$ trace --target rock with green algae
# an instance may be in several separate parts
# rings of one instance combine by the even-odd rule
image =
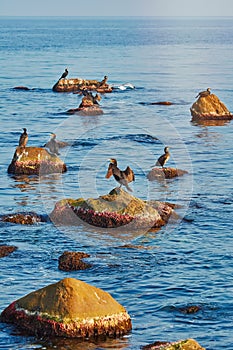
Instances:
[[[101,336],[107,336],[112,337],[121,336],[129,332],[132,328],[131,319],[124,307],[117,302],[110,294],[100,289],[90,285],[82,281],[72,278],[66,278],[58,282],[50,285],[31,293],[20,299],[10,304],[1,314],[0,322],[12,323],[25,332],[29,334],[33,334],[37,336],[56,336],[76,338],[89,338]]]
[[[202,347],[193,339],[185,339],[187,340],[182,340],[175,342],[162,342],[158,341],[150,345],[147,345],[141,348],[144,350],[204,350],[206,349]]]
[[[147,175],[147,177],[149,181],[165,179],[170,179],[176,177],[183,176],[183,175],[188,173],[187,171],[175,168],[168,167],[158,168],[154,167],[154,168],[150,170],[150,171]]]
[[[215,94],[211,94],[203,97],[199,97],[197,101],[194,103],[190,109],[193,120],[197,119],[210,120],[212,119],[217,120],[229,120],[233,119],[233,115],[227,108],[219,99]]]
[[[156,207],[149,204],[145,201],[133,196],[127,192],[120,188],[114,188],[109,194],[94,198],[85,199],[81,198],[77,199],[64,199],[56,203],[54,210],[50,215],[50,219],[57,224],[65,224],[78,225],[85,222],[91,225],[106,228],[115,228],[130,224],[134,228],[159,228],[165,224],[174,211],[170,206],[165,203],[160,202]]]
[[[18,175],[41,175],[53,173],[62,173],[67,171],[67,167],[63,161],[55,155],[48,152],[46,149],[38,147],[17,147],[14,154],[12,161],[8,168],[8,173]]]

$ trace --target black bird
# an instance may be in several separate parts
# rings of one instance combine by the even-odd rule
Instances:
[[[199,92],[197,96],[196,97],[196,98],[201,97],[205,97],[211,94],[211,91],[210,90],[212,89],[208,88],[204,91]]]
[[[103,80],[98,84],[98,87],[106,86],[105,85],[108,79],[108,76],[104,76]]]
[[[51,136],[50,141],[45,144],[45,148],[46,146],[52,154],[58,155],[60,154],[59,151],[59,146],[57,141],[56,140],[56,134],[52,133]]]
[[[169,147],[165,147],[164,150],[164,154],[159,157],[155,165],[158,166],[162,166],[163,168],[165,164],[169,159],[170,158]]]
[[[113,175],[116,181],[120,183],[120,188],[123,184],[127,189],[128,191],[132,192],[132,190],[128,185],[129,182],[135,181],[135,178],[133,170],[128,166],[127,167],[124,171],[120,170],[117,166],[117,160],[113,158],[109,159],[110,162],[107,173],[105,177],[108,179],[109,178]]]
[[[67,77],[68,73],[68,69],[66,68],[64,72],[61,76],[59,80],[61,79],[65,79]]]
[[[26,147],[27,141],[28,143],[28,138],[27,129],[25,128],[23,128],[24,131],[21,135],[19,141],[19,146],[22,147]]]

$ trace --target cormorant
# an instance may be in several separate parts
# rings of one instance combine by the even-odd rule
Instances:
[[[56,140],[56,134],[52,133],[51,136],[50,141],[45,144],[45,148],[46,146],[52,154],[58,155],[60,154],[59,152],[59,148],[58,144]]]
[[[24,131],[21,135],[19,141],[19,146],[22,147],[26,147],[27,141],[28,143],[28,138],[27,129],[25,128],[23,128]]]
[[[129,182],[135,181],[135,178],[133,170],[128,166],[127,167],[124,171],[120,170],[117,166],[117,160],[113,158],[109,159],[110,162],[107,173],[105,177],[108,179],[109,178],[113,175],[116,181],[120,183],[120,188],[123,184],[127,189],[128,191],[132,192],[132,190],[128,185]]]
[[[158,166],[162,166],[163,168],[165,164],[169,159],[170,158],[169,147],[165,147],[164,150],[164,154],[159,157],[155,165]]]
[[[104,76],[104,78],[98,85],[98,87],[106,86],[105,85],[108,79],[108,76]]]
[[[211,94],[211,91],[210,90],[212,89],[208,88],[207,89],[207,90],[199,92],[197,96],[196,97],[196,98],[201,97],[205,97]]]
[[[65,79],[67,77],[68,73],[68,69],[66,68],[64,72],[61,76],[59,80],[61,79]]]

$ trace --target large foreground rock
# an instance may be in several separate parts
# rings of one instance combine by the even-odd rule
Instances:
[[[2,312],[1,317],[2,322],[12,323],[27,333],[39,336],[57,336],[77,338],[89,338],[103,335],[113,337],[123,335],[130,331],[132,327],[131,320],[124,307],[119,304],[110,294],[100,289],[79,280],[71,278],[67,278],[31,293],[20,299],[12,303]]]
[[[206,349],[202,347],[193,339],[185,339],[187,340],[182,340],[175,342],[161,342],[159,341],[154,343],[150,345],[145,346],[141,349],[146,350],[204,350]]]
[[[197,101],[194,103],[190,109],[193,120],[197,119],[204,120],[212,120],[210,119],[219,120],[229,120],[233,119],[233,115],[227,108],[219,99],[216,95],[212,94],[203,97],[199,97]]]
[[[49,153],[46,149],[38,147],[17,147],[12,160],[8,168],[8,173],[18,175],[41,175],[53,173],[62,173],[67,171],[67,168],[64,162],[57,157],[56,155]]]
[[[167,204],[160,202],[153,202],[153,206],[147,202],[133,196],[127,192],[120,188],[114,188],[109,194],[101,196],[95,199],[91,198],[87,199],[80,198],[76,200],[74,199],[65,199],[58,202],[50,215],[50,219],[57,224],[65,224],[78,225],[84,222],[94,226],[105,228],[115,228],[130,224],[130,227],[135,228],[158,228],[166,224],[169,218],[173,213],[173,209]]]

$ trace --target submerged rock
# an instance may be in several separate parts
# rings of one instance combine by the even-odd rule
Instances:
[[[38,147],[17,147],[15,152],[11,163],[8,168],[8,173],[18,175],[41,175],[53,173],[62,173],[68,170],[64,162],[57,157],[56,155],[49,153],[46,149]]]
[[[161,202],[156,208],[145,201],[135,197],[120,188],[114,188],[109,194],[101,196],[95,199],[91,198],[87,199],[80,198],[76,200],[74,199],[65,199],[58,202],[50,215],[50,219],[57,224],[62,224],[79,225],[84,222],[94,226],[105,228],[115,228],[130,224],[134,228],[158,228],[166,224],[166,221],[162,217],[164,208],[166,208],[167,216],[167,220],[173,214],[173,209],[166,204]]]
[[[5,222],[13,223],[16,224],[31,225],[42,222],[48,222],[49,220],[50,219],[46,216],[37,214],[33,212],[24,212],[26,213],[20,212],[22,213],[17,213],[2,215],[0,217],[0,221]]]
[[[180,176],[184,176],[183,175],[188,173],[187,171],[175,168],[168,167],[158,168],[154,167],[147,175],[148,180],[152,181],[154,180],[169,179]]]
[[[90,268],[92,265],[82,261],[83,258],[87,258],[91,256],[90,255],[85,253],[79,252],[71,252],[65,251],[59,258],[59,269],[65,271],[82,270]]]
[[[202,97],[201,95],[198,99],[192,106],[190,109],[193,120],[197,119],[209,120],[210,119],[219,120],[217,119],[224,120],[229,120],[233,119],[233,115],[227,108],[219,99],[216,95],[212,94]]]
[[[165,342],[157,341],[150,345],[143,346],[142,349],[145,350],[204,350],[206,349],[202,347],[193,339],[185,339],[187,340],[182,340],[175,342]]]
[[[101,336],[117,337],[127,333],[132,329],[131,319],[124,307],[111,297],[109,293],[74,278],[66,278],[58,282],[50,285],[31,293],[20,299],[10,304],[1,314],[1,322],[12,323],[28,334],[47,337],[56,336],[86,339]]]
[[[7,256],[13,252],[18,249],[16,246],[0,245],[0,258],[5,257]]]

